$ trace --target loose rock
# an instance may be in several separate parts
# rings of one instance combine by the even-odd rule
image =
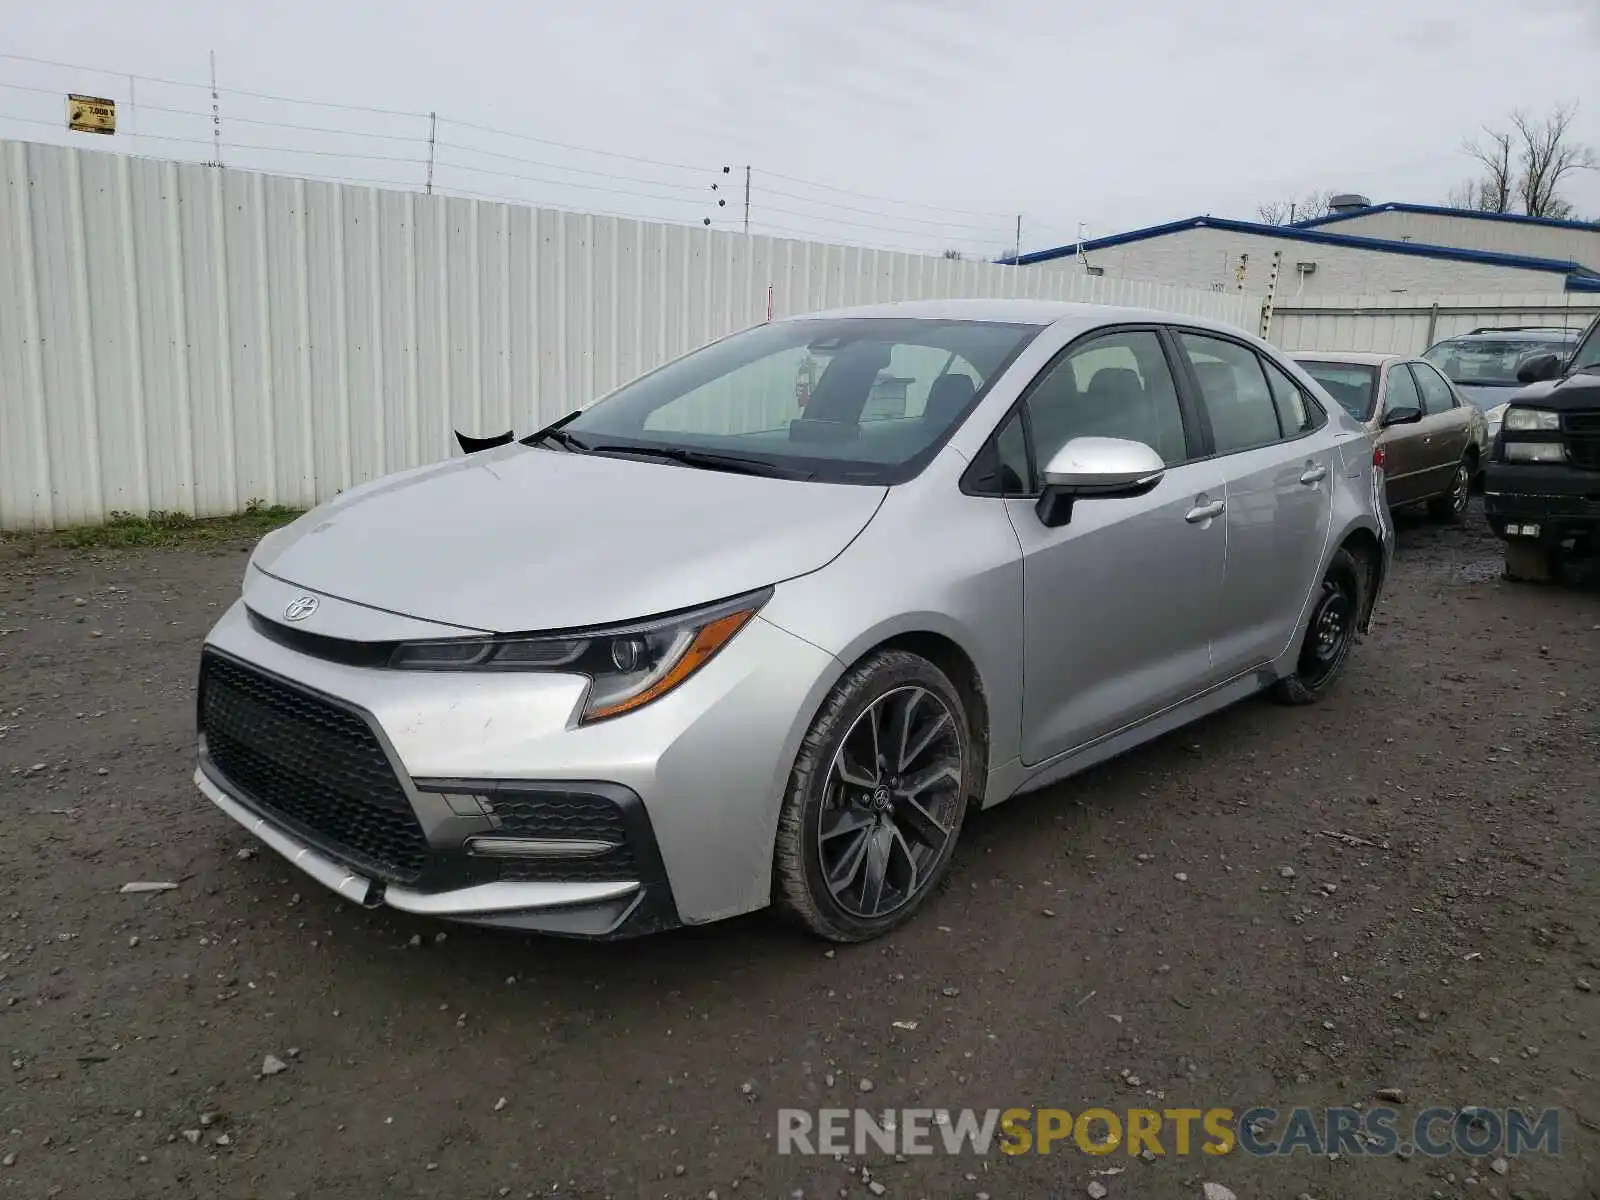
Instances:
[[[1230,1189],[1220,1184],[1212,1182],[1204,1182],[1203,1187],[1204,1200],[1237,1200],[1235,1193]]]
[[[261,1076],[271,1076],[287,1071],[287,1064],[269,1053],[264,1058],[261,1068]]]

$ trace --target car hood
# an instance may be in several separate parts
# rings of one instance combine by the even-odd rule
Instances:
[[[727,473],[663,463],[514,445],[392,475],[348,491],[262,541],[251,563],[269,575],[310,592],[440,624],[493,632],[552,630],[624,622],[712,602],[815,571],[836,557],[870,521],[887,492],[882,486],[830,484]]]
[[[1532,384],[1519,390],[1510,398],[1512,403],[1533,405],[1561,411],[1600,408],[1600,374],[1583,371],[1560,379]]]
[[[1483,411],[1502,404],[1509,400],[1519,390],[1514,386],[1486,386],[1456,383],[1455,388],[1462,396]]]

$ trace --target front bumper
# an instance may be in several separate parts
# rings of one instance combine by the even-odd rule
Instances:
[[[1503,540],[1536,540],[1549,546],[1576,538],[1591,543],[1600,535],[1600,473],[1556,464],[1527,465],[1490,462],[1485,470],[1484,493],[1485,514],[1492,531]],[[1525,535],[1520,530],[1529,525],[1537,526],[1537,534]],[[1515,526],[1519,532],[1508,532],[1508,526]]]
[[[581,728],[573,723],[587,680],[519,672],[483,674],[392,671],[326,661],[262,635],[237,602],[206,639],[200,690],[200,762],[195,781],[209,800],[306,873],[355,903],[468,922],[590,938],[618,938],[735,915],[768,903],[776,816],[800,739],[841,667],[830,655],[757,617],[708,664],[672,693],[633,714]],[[217,665],[232,674],[217,688]]]
[[[195,771],[195,784],[213,804],[297,868],[345,898],[365,907],[386,907],[417,915],[596,939],[626,938],[678,925],[669,891],[661,882],[650,888],[637,881],[579,882],[484,882],[436,892],[419,891],[362,875],[274,823],[247,802],[230,794],[201,767]]]

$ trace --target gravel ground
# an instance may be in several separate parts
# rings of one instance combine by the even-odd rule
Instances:
[[[243,547],[114,552],[0,551],[0,1196],[37,1197],[963,1197],[1199,1197],[1208,1182],[1251,1197],[1600,1197],[1600,631],[1600,589],[1514,586],[1498,579],[1498,551],[1476,515],[1460,530],[1403,521],[1397,575],[1337,694],[1309,710],[1252,701],[972,824],[948,884],[911,927],[881,943],[830,952],[762,916],[617,946],[588,946],[454,928],[349,907],[261,850],[193,791],[193,679],[198,640],[238,586]],[[1381,1156],[1087,1156],[1069,1145],[1049,1155],[802,1158],[775,1153],[778,1107],[1215,1107],[1371,1104],[1381,1088],[1402,1089],[1406,1115],[1429,1105],[1561,1108],[1560,1153],[1490,1159]],[[120,895],[128,881],[176,881],[173,891]]]

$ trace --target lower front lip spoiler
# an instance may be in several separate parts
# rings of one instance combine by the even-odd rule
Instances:
[[[441,892],[420,892],[363,877],[293,837],[222,791],[200,768],[193,777],[198,788],[214,805],[296,867],[340,895],[366,907],[384,906],[420,915],[449,918],[463,918],[536,910],[563,909],[615,900],[637,893],[641,886],[636,880],[586,883],[537,882],[518,883],[494,882]]]

